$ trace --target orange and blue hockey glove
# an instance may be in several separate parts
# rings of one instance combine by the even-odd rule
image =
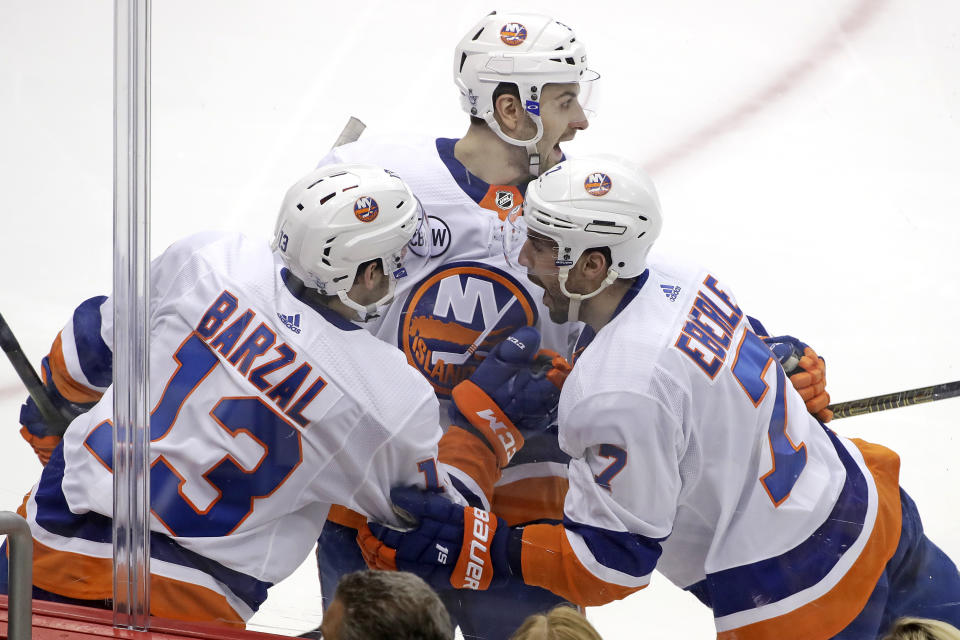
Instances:
[[[55,448],[60,444],[62,437],[50,433],[44,420],[32,398],[28,398],[26,402],[21,406],[20,419],[21,426],[20,434],[34,450],[42,465],[46,465]]]
[[[437,590],[451,588],[481,590],[504,585],[512,575],[508,555],[508,542],[510,528],[496,515],[478,508],[458,506],[440,494],[413,487],[392,489],[391,499],[404,520],[415,523],[410,529],[400,530],[372,522],[358,532],[358,542],[369,567],[373,569],[409,571],[419,576]]]
[[[533,433],[545,430],[555,421],[560,389],[571,367],[561,356],[549,351],[539,352],[540,336],[534,327],[522,327],[496,346],[468,379],[458,384],[452,391],[453,403],[450,408],[452,423],[471,432],[478,432],[496,455],[500,468],[504,467],[524,443],[524,433]]]
[[[825,424],[833,418],[833,413],[828,407],[831,398],[826,390],[825,361],[808,345],[790,335],[763,338],[780,362],[794,387],[803,399],[809,412]]]

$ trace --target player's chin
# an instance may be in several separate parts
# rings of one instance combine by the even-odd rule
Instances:
[[[548,307],[549,314],[551,321],[557,324],[562,324],[567,322],[568,318],[568,312],[567,308],[561,309],[554,307]]]

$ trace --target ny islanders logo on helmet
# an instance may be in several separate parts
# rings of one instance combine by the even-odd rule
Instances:
[[[590,195],[597,196],[602,196],[606,194],[610,191],[612,184],[610,178],[606,174],[599,172],[589,173],[584,182],[584,188]]]
[[[354,208],[354,214],[361,222],[371,222],[378,216],[379,210],[377,202],[372,197],[366,196],[362,196],[355,201]]]
[[[516,46],[522,44],[525,40],[527,36],[527,31],[523,24],[512,22],[502,26],[500,32],[500,38],[507,46]]]
[[[449,398],[453,387],[472,373],[479,364],[479,358],[518,328],[535,324],[537,317],[535,303],[523,286],[508,274],[488,265],[472,262],[453,262],[439,268],[413,287],[403,306],[398,327],[398,344],[411,364],[427,378],[441,397]]]

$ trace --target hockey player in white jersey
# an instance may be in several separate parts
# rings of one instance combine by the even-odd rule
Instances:
[[[338,165],[317,169],[291,187],[283,203],[273,245],[232,233],[202,233],[175,243],[152,263],[150,309],[151,335],[151,614],[167,617],[242,625],[266,598],[267,588],[291,574],[309,554],[333,502],[396,525],[388,493],[398,483],[443,490],[450,500],[460,499],[437,464],[437,443],[441,435],[436,396],[424,378],[408,366],[402,353],[350,322],[378,312],[403,277],[407,245],[422,224],[422,210],[408,187],[395,175],[370,165]],[[89,409],[71,423],[60,446],[53,448],[41,478],[22,506],[35,540],[33,576],[37,597],[105,607],[112,593],[112,299],[99,296],[82,304],[57,338],[43,366],[47,387],[58,405],[68,401]],[[26,428],[36,429],[31,401],[24,410]],[[6,592],[7,570],[3,565],[0,591]]]
[[[506,574],[550,590],[580,605],[599,605],[646,587],[654,568],[712,608],[720,639],[770,638],[808,640],[877,638],[898,616],[909,615],[960,623],[960,576],[954,563],[925,537],[916,507],[898,484],[899,457],[882,446],[840,436],[809,414],[768,345],[755,334],[729,287],[708,270],[672,261],[646,259],[661,226],[660,206],[653,185],[640,170],[619,159],[601,156],[566,161],[543,174],[528,190],[523,218],[527,227],[520,260],[555,318],[581,319],[590,327],[559,400],[559,442],[571,459],[562,520],[513,528],[494,514],[442,504],[417,489],[394,490],[396,505],[420,520],[421,527],[403,532],[373,525],[363,542],[373,565],[417,571],[437,583],[454,578],[465,589],[484,588]],[[462,548],[439,559],[427,551],[440,535],[448,545]],[[472,562],[474,580],[462,580],[452,567]],[[478,544],[493,551],[481,564],[472,560]]]

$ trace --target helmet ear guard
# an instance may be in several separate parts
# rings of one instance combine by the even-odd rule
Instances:
[[[392,299],[396,279],[406,276],[404,260],[407,245],[422,226],[424,217],[419,203],[405,183],[393,173],[372,165],[356,164],[339,164],[319,168],[301,179],[288,190],[278,216],[272,248],[279,253],[286,267],[306,285],[324,295],[336,295],[346,305],[357,312],[362,320],[375,316],[377,307]],[[379,260],[388,279],[388,293],[381,299],[369,304],[361,304],[349,297],[359,266],[372,260]]]
[[[646,258],[661,229],[662,221],[659,199],[652,181],[639,167],[624,159],[613,156],[589,156],[561,162],[529,185],[524,204],[523,223],[526,227],[526,237],[537,236],[550,239],[556,244],[553,274],[558,278],[561,290],[571,302],[569,320],[576,320],[581,302],[598,294],[619,278],[632,278],[641,275],[646,268]],[[566,288],[570,270],[587,250],[608,247],[610,254],[610,264],[605,278],[593,292],[575,294]]]

